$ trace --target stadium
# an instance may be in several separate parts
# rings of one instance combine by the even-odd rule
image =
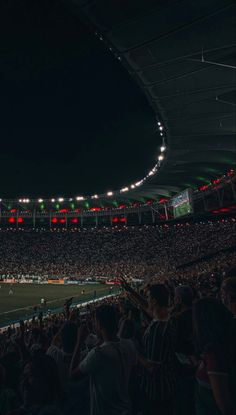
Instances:
[[[1,75],[2,151],[0,162],[0,415],[236,415],[236,356],[236,219],[235,4],[229,0],[177,1],[132,0],[127,2],[94,0],[13,1],[3,0],[1,17],[2,43]]]

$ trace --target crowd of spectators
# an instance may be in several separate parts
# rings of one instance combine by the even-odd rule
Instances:
[[[236,224],[234,218],[222,221],[195,223],[186,223],[173,225],[99,228],[62,230],[57,229],[53,230],[0,230],[0,275],[8,275],[16,277],[20,275],[39,276],[45,278],[57,277],[82,278],[95,276],[113,278],[122,275],[139,278],[157,274],[172,277],[177,269],[189,263],[193,263],[189,268],[190,275],[198,275],[216,269],[221,272],[226,268],[235,265],[235,258],[230,251],[219,254],[219,252],[235,246]],[[217,260],[206,258],[217,253]]]
[[[236,270],[232,269],[228,275],[215,276],[210,275],[196,279],[188,279],[188,284],[177,275],[172,279],[157,276],[137,288],[132,287],[125,278],[120,278],[123,289],[120,295],[101,300],[96,304],[90,304],[80,310],[66,307],[63,313],[43,316],[42,313],[29,322],[21,321],[19,325],[11,326],[0,334],[0,415],[180,415],[235,415],[236,411],[235,391],[236,383]]]
[[[35,317],[30,321],[12,325],[0,332],[0,415],[236,415],[236,296],[235,222],[230,219],[224,221],[191,224],[78,230],[70,231],[0,231],[1,246],[0,255],[1,274],[17,274],[75,276],[100,275],[119,278],[122,289],[121,293],[88,305],[82,309],[72,309],[67,301],[63,313],[49,315],[35,312]],[[130,283],[130,276],[139,277],[144,281],[138,287]]]

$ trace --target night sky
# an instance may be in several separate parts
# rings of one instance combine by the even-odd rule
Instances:
[[[0,7],[0,112],[1,116],[0,129],[0,197],[24,197],[73,196],[97,193],[117,189],[143,177],[154,164],[158,145],[154,114],[143,94],[120,63],[72,12],[57,0],[3,0]]]

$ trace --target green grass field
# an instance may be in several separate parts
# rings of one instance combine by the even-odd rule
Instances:
[[[187,215],[191,213],[191,205],[188,203],[183,203],[183,204],[178,206],[174,208],[174,217],[176,218]]]
[[[66,298],[74,297],[73,304],[90,300],[94,298],[94,293],[95,289],[97,297],[109,294],[109,286],[101,284],[74,285],[32,284],[13,284],[14,295],[9,295],[9,291],[11,287],[11,284],[1,283],[0,296],[0,327],[5,324],[9,324],[10,321],[14,321],[31,316],[34,312],[33,307],[40,304],[41,297],[47,301],[47,309],[53,310],[63,306]],[[81,292],[82,290],[86,291],[82,296]],[[115,286],[112,290],[115,291]]]

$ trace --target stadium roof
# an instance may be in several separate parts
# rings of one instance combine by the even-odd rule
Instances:
[[[167,148],[164,159],[161,163],[161,168],[142,185],[121,195],[123,199],[154,198],[158,196],[169,196],[187,187],[197,187],[223,174],[235,165],[236,140],[235,111],[236,102],[235,97],[236,82],[235,73],[236,40],[235,31],[235,2],[228,0],[158,0],[107,1],[103,0],[69,0],[74,12],[81,15],[94,33],[126,68],[145,94],[154,109],[157,118],[164,127],[163,131]]]

